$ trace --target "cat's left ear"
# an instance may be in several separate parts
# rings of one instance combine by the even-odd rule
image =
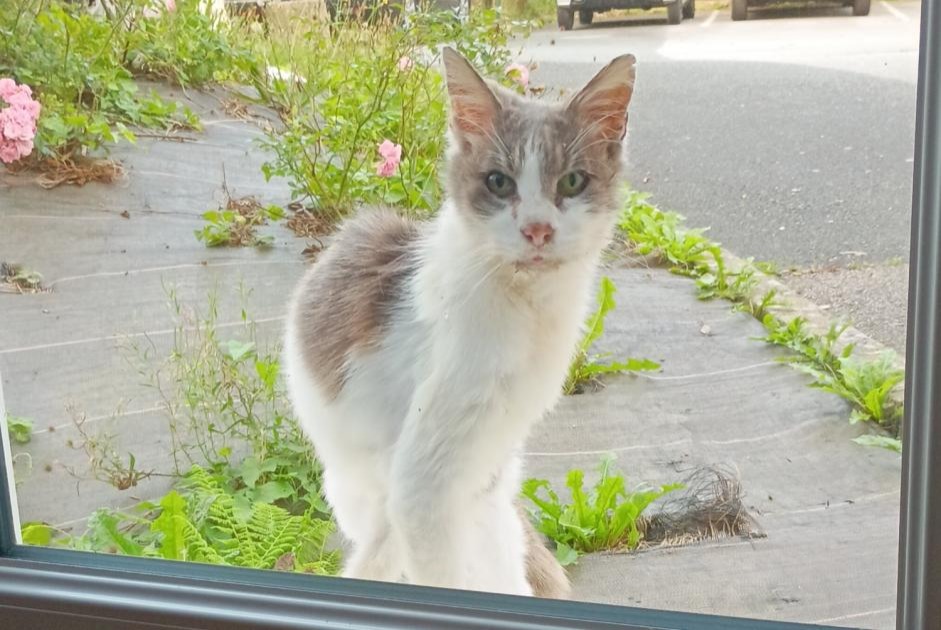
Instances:
[[[492,132],[495,121],[500,112],[501,107],[494,94],[481,77],[467,60],[453,48],[445,47],[442,52],[442,56],[445,68],[446,84],[451,106],[451,125],[456,132],[468,136],[485,136]]]
[[[627,54],[614,59],[597,74],[570,102],[567,109],[578,122],[588,125],[595,125],[598,132],[605,140],[614,141],[622,140],[626,132],[628,106],[632,97],[635,78],[635,66],[636,60],[633,55]]]

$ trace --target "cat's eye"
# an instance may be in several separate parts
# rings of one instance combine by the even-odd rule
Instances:
[[[493,171],[487,174],[485,181],[488,190],[496,196],[501,198],[505,198],[515,193],[516,189],[516,183],[511,177],[499,171]]]
[[[568,173],[558,180],[557,187],[557,193],[563,197],[573,197],[585,190],[589,180],[588,176],[584,172],[578,171],[573,171]]]

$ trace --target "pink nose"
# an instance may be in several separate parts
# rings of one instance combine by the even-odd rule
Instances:
[[[555,230],[549,223],[531,223],[522,228],[521,232],[530,243],[537,247],[541,247],[551,241]]]

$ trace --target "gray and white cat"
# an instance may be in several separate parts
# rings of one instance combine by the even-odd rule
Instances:
[[[286,331],[285,362],[289,391],[296,412],[325,468],[324,489],[340,528],[354,546],[343,573],[350,577],[543,597],[566,597],[569,587],[565,574],[515,505],[520,485],[520,454],[529,430],[556,403],[587,309],[596,268],[615,222],[627,113],[635,78],[634,56],[617,57],[564,106],[531,101],[483,80],[466,60],[450,48],[442,53],[451,110],[446,182],[447,198],[433,222],[421,224],[384,211],[364,212],[345,225],[334,242],[302,280],[293,297]]]

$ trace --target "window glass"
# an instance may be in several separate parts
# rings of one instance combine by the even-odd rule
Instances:
[[[335,576],[346,575],[640,607],[871,628],[895,627],[902,399],[919,2],[773,3],[760,1],[515,0],[501,4],[290,1],[265,5],[188,0],[99,0],[89,3],[10,1],[0,9],[0,367],[22,540],[24,544]]]

